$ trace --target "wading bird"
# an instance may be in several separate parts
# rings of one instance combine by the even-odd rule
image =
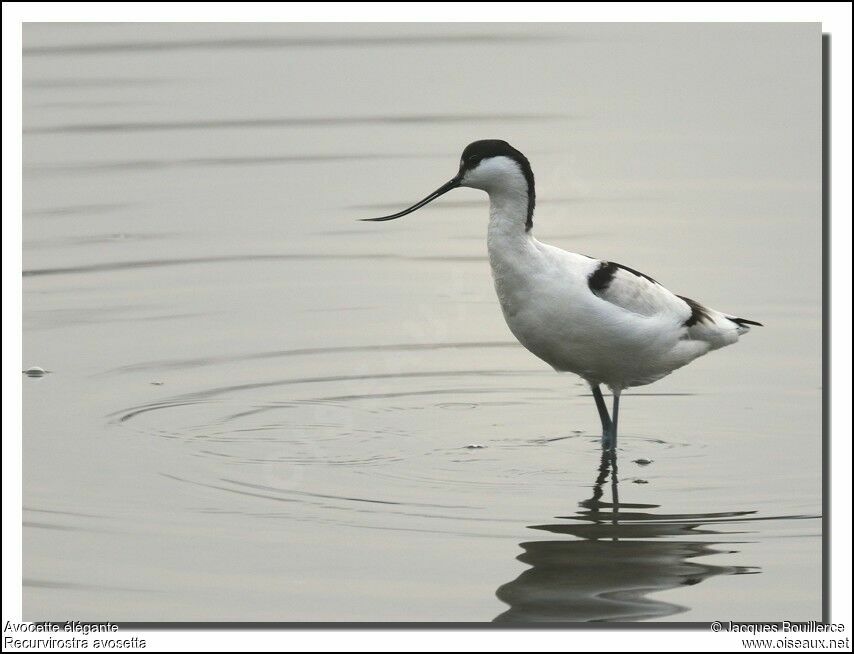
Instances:
[[[534,176],[527,157],[503,140],[479,140],[464,148],[457,174],[433,193],[401,212],[365,221],[388,221],[407,215],[455,188],[468,187],[487,191],[490,203],[489,222],[487,237],[489,259],[497,295],[509,329],[524,347],[558,371],[576,373],[590,385],[602,425],[602,448],[614,450],[616,446],[620,393],[627,388],[651,383],[711,351],[734,343],[753,326],[761,323],[718,312],[686,297],[676,295],[645,274],[620,264],[573,253],[539,242],[532,233],[535,202]],[[614,396],[610,415],[599,386],[606,385]]]

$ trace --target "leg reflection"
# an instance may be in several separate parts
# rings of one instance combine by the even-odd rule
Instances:
[[[498,616],[495,621],[634,621],[677,614],[688,608],[648,596],[654,592],[698,583],[712,576],[751,573],[754,569],[698,563],[694,559],[722,552],[714,548],[721,543],[698,538],[719,533],[708,527],[755,512],[749,511],[708,514],[664,514],[651,512],[659,505],[619,503],[616,455],[611,449],[602,452],[591,498],[579,503],[581,510],[557,524],[539,525],[530,528],[573,537],[565,539],[524,542],[520,544],[524,552],[516,558],[531,567],[514,580],[498,588],[496,596],[510,607]],[[603,499],[610,486],[610,502]]]
[[[593,494],[590,499],[580,502],[579,506],[589,509],[592,515],[600,516],[600,509],[611,508],[612,521],[616,521],[619,513],[618,474],[616,453],[612,450],[602,450],[601,458],[597,476],[593,488]],[[611,482],[611,504],[602,502],[605,485],[610,475]]]

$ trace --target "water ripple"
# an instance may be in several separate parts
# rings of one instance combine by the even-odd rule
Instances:
[[[42,217],[49,217],[70,216],[87,215],[101,213],[107,213],[123,209],[132,205],[126,203],[94,203],[90,204],[83,204],[67,205],[30,210],[24,210],[23,216]]]
[[[430,351],[450,349],[476,349],[511,348],[515,349],[519,347],[517,341],[495,341],[487,342],[410,343],[321,347],[266,351],[226,356],[214,356],[161,360],[121,366],[107,371],[107,373],[122,373],[149,370],[169,370],[191,368],[244,361],[261,360],[283,357],[372,352],[393,352]]]
[[[260,37],[134,41],[27,46],[23,48],[23,56],[46,56],[126,53],[143,53],[192,50],[199,51],[243,50],[294,48],[354,48],[403,46],[407,47],[427,45],[473,45],[482,44],[506,46],[516,43],[527,44],[541,42],[572,40],[565,35],[557,36],[519,33],[499,34],[472,34],[449,34],[397,36],[299,37]]]
[[[303,127],[361,126],[372,125],[398,125],[525,122],[564,120],[572,116],[551,114],[506,114],[445,114],[357,116],[272,118],[208,119],[169,121],[138,121],[103,123],[85,123],[54,125],[24,128],[23,134],[118,133],[157,131],[228,129],[257,129]]]
[[[335,383],[346,381],[364,381],[402,379],[446,378],[477,376],[513,376],[528,375],[541,371],[479,370],[449,370],[445,371],[429,371],[385,373],[356,375],[340,375],[294,378],[261,382],[255,382],[214,388],[199,391],[135,408],[122,410],[111,415],[121,422],[125,422],[141,414],[164,408],[182,406],[241,391],[294,385]]]
[[[252,166],[327,163],[356,161],[407,159],[421,159],[439,155],[413,154],[367,154],[358,154],[298,155],[235,157],[203,157],[179,159],[106,161],[102,162],[81,162],[34,164],[24,165],[24,174],[41,176],[98,173],[122,173],[130,171],[142,171],[185,168],[232,166]]]
[[[201,257],[189,257],[169,259],[157,259],[113,262],[52,268],[31,269],[22,271],[22,277],[31,277],[53,275],[95,273],[176,266],[253,261],[312,261],[335,260],[343,261],[360,260],[446,261],[465,262],[480,262],[485,260],[485,256],[468,256],[464,255],[454,256],[409,256],[379,253],[373,254],[307,254],[260,254],[228,255]]]

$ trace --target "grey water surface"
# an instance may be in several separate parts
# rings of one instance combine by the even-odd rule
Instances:
[[[819,24],[360,24],[29,24],[24,27],[23,172],[23,370],[39,365],[46,373],[23,377],[24,619],[136,621],[674,621],[819,619],[821,614],[821,48]],[[479,138],[505,138],[529,156],[537,179],[536,236],[546,242],[641,269],[678,293],[762,323],[737,344],[624,396],[617,460],[600,456],[597,414],[587,388],[572,375],[558,375],[514,342],[494,297],[485,245],[487,198],[473,189],[458,190],[399,222],[375,224],[356,221],[410,205],[454,175],[464,145]]]

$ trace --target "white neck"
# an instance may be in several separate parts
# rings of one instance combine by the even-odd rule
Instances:
[[[510,158],[502,156],[485,159],[477,167],[467,171],[461,185],[484,190],[490,195],[490,218],[487,240],[490,259],[494,274],[499,275],[511,268],[516,269],[523,267],[519,260],[529,248],[534,239],[530,233],[525,231],[528,218],[529,198],[528,182],[519,164]]]
[[[498,156],[484,160],[477,167],[467,171],[462,181],[462,185],[483,190],[489,194],[490,202],[490,218],[489,237],[490,241],[499,238],[504,241],[522,241],[526,235],[525,229],[528,218],[529,192],[528,182],[519,164],[509,157]]]
[[[490,205],[490,216],[487,240],[491,256],[493,249],[515,249],[530,241],[532,237],[531,233],[526,231],[528,204],[527,187],[520,188],[503,188],[499,190],[493,190],[489,191]]]
[[[525,229],[528,207],[527,187],[520,191],[490,191],[490,217],[487,238],[489,260],[497,294],[501,305],[506,314],[514,305],[516,294],[524,293],[531,280],[532,261],[537,259],[537,246],[533,234]]]

